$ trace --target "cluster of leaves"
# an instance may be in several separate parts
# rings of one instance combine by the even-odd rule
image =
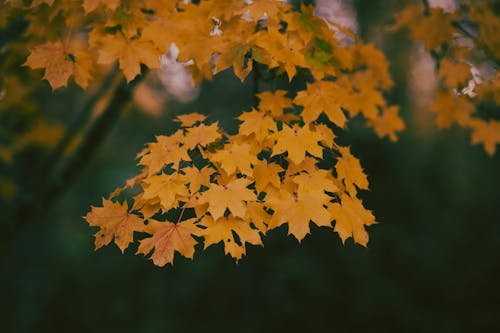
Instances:
[[[472,144],[482,143],[487,153],[493,156],[496,144],[500,143],[500,75],[497,70],[500,63],[500,9],[496,0],[467,1],[452,12],[447,12],[438,7],[430,7],[425,4],[408,6],[396,16],[395,28],[408,28],[413,39],[424,41],[426,50],[431,53],[436,62],[436,70],[439,80],[439,87],[430,110],[437,115],[436,119],[438,126],[445,128],[455,124],[472,130]]]
[[[364,227],[376,221],[358,197],[357,189],[368,189],[368,182],[359,162],[350,152],[350,148],[336,145],[334,130],[345,129],[349,118],[362,114],[376,133],[396,141],[396,132],[404,128],[396,106],[387,106],[382,93],[392,85],[384,55],[371,45],[365,45],[344,28],[315,16],[313,7],[302,7],[298,10],[283,2],[271,0],[239,1],[228,0],[191,3],[176,1],[148,1],[111,3],[83,1],[86,15],[99,15],[103,20],[92,19],[88,39],[89,46],[98,50],[96,63],[118,62],[127,80],[133,80],[140,72],[140,63],[152,68],[159,67],[159,58],[174,42],[179,50],[179,60],[186,62],[196,81],[212,78],[217,73],[231,67],[242,82],[257,65],[292,79],[301,71],[309,74],[309,83],[292,98],[283,90],[260,92],[260,102],[252,111],[243,113],[238,119],[242,122],[236,135],[223,133],[216,123],[207,124],[202,116],[197,114],[178,116],[182,128],[170,136],[160,136],[139,154],[142,171],[103,201],[102,207],[94,207],[85,218],[90,225],[99,227],[95,243],[97,248],[114,241],[123,252],[134,239],[134,232],[148,234],[140,242],[138,253],[150,254],[154,263],[161,266],[173,262],[175,250],[185,257],[192,257],[198,240],[206,246],[223,241],[226,253],[239,260],[245,254],[246,244],[261,244],[261,236],[272,229],[288,223],[288,231],[300,241],[308,234],[310,221],[320,226],[332,227],[344,241],[351,235],[358,244],[366,245],[369,237]],[[45,68],[45,76],[54,88],[65,84],[69,76],[74,75],[77,84],[85,86],[78,73],[79,56],[59,42],[52,41],[33,48],[26,65]],[[44,61],[57,49],[66,56],[60,58],[68,63],[65,79],[59,81],[61,64]],[[116,200],[121,191],[132,187],[140,188],[132,206]]]

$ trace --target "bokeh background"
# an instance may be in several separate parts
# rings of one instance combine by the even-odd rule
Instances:
[[[395,11],[407,1],[377,1],[359,0],[339,5],[337,1],[318,1],[326,15],[344,15],[365,41],[371,41],[384,50],[390,62],[395,86],[388,100],[399,105],[408,127],[396,144],[379,138],[359,120],[351,121],[349,133],[344,133],[339,140],[350,143],[369,176],[371,190],[361,194],[366,206],[374,211],[379,223],[369,228],[371,240],[367,249],[348,240],[344,246],[336,234],[326,228],[315,228],[300,244],[287,235],[286,226],[272,232],[264,239],[264,247],[249,247],[245,258],[237,264],[224,254],[220,244],[196,254],[194,261],[176,256],[175,266],[157,267],[144,257],[134,255],[136,248],[129,248],[123,255],[114,244],[94,252],[93,232],[82,217],[106,195],[136,173],[135,154],[157,134],[170,133],[174,127],[172,120],[178,113],[201,112],[229,129],[237,123],[232,118],[252,105],[252,77],[242,84],[228,71],[192,91],[182,85],[182,72],[172,67],[165,69],[177,75],[177,81],[143,88],[133,104],[121,118],[75,182],[58,201],[12,239],[1,255],[0,286],[0,332],[279,332],[283,331],[324,332],[500,332],[500,175],[500,153],[489,158],[481,146],[471,146],[468,132],[459,128],[437,130],[427,109],[433,87],[433,63],[422,51],[422,46],[411,42],[404,32],[390,32],[387,28]],[[72,116],[67,110],[76,108],[83,98],[76,87],[52,94],[49,88],[40,98],[54,116],[69,122]],[[297,87],[305,85],[299,77],[292,84]]]

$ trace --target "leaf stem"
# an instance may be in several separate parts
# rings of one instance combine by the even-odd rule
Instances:
[[[177,221],[177,224],[179,224],[182,220],[183,215],[185,211],[186,207],[184,206],[181,211],[179,217]]]

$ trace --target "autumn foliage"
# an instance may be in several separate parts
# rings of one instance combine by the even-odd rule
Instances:
[[[384,95],[393,85],[384,54],[371,44],[364,43],[352,32],[336,23],[316,16],[313,6],[294,6],[277,0],[165,1],[77,1],[34,1],[27,7],[20,1],[6,1],[1,8],[31,14],[38,28],[29,30],[32,42],[24,66],[43,70],[43,76],[54,90],[63,87],[71,80],[84,89],[103,76],[107,64],[117,63],[127,82],[132,82],[140,77],[143,66],[152,69],[161,67],[160,59],[175,44],[179,51],[178,60],[185,63],[197,83],[230,68],[242,82],[263,69],[275,76],[286,76],[290,82],[299,74],[307,77],[307,85],[295,93],[284,90],[257,91],[254,108],[241,111],[238,132],[228,133],[216,122],[208,123],[204,115],[196,113],[177,116],[178,128],[174,133],[159,135],[138,154],[139,174],[102,200],[102,206],[92,208],[85,218],[91,226],[98,227],[94,246],[99,248],[114,241],[123,253],[134,240],[139,242],[137,253],[149,256],[157,266],[173,263],[175,251],[186,258],[193,258],[196,244],[202,243],[204,248],[223,242],[224,252],[239,261],[246,252],[247,245],[262,245],[266,232],[286,224],[289,232],[300,242],[310,231],[310,222],[337,232],[344,243],[351,236],[355,242],[366,247],[369,239],[366,227],[375,224],[375,217],[363,204],[359,190],[368,190],[369,182],[360,162],[351,152],[350,147],[337,144],[336,136],[340,131],[349,131],[349,120],[359,116],[379,137],[397,141],[397,134],[406,127],[398,114],[398,106],[388,105]],[[490,20],[484,26],[498,25],[498,17],[488,11],[491,2],[480,1],[463,7],[456,13],[446,13],[439,9],[412,5],[398,14],[394,28],[409,28],[413,38],[425,40],[426,49],[436,57],[441,84],[431,111],[436,112],[438,125],[445,127],[455,122],[472,130],[472,143],[483,143],[487,152],[492,155],[500,138],[499,121],[482,113],[484,109],[499,108],[500,82],[498,73],[477,83],[474,94],[465,90],[472,79],[470,60],[499,59],[498,35],[492,36],[479,22]],[[479,25],[478,35],[472,38],[459,29],[462,19]],[[467,42],[454,38],[458,33]]]

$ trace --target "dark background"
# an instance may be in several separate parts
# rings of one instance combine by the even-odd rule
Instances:
[[[461,332],[500,331],[500,269],[498,261],[500,257],[500,153],[488,158],[481,146],[471,146],[469,133],[459,128],[437,131],[431,121],[423,131],[416,123],[409,95],[408,58],[412,48],[404,33],[391,34],[384,30],[395,9],[402,7],[400,1],[356,1],[361,36],[366,40],[374,39],[387,55],[396,84],[388,100],[401,105],[408,128],[397,143],[378,138],[357,119],[350,124],[351,130],[340,139],[351,143],[353,152],[360,158],[370,180],[370,190],[362,194],[366,206],[374,211],[379,224],[369,228],[371,240],[367,249],[349,241],[343,246],[338,236],[329,229],[317,228],[299,244],[286,234],[286,226],[271,232],[264,240],[264,247],[248,247],[247,256],[237,264],[224,254],[221,244],[196,253],[193,261],[177,256],[175,266],[157,267],[130,248],[122,255],[114,244],[94,252],[92,230],[82,218],[100,199],[138,171],[134,162],[135,154],[157,134],[170,133],[175,114],[195,111],[206,114],[229,128],[236,123],[231,119],[242,110],[249,110],[252,100],[251,77],[243,85],[229,72],[222,73],[212,82],[202,84],[200,98],[189,104],[169,103],[161,118],[148,117],[136,110],[129,111],[120,120],[69,191],[35,223],[24,229],[2,255],[0,278],[0,332],[7,332],[256,332],[260,331],[351,332]],[[70,99],[70,90],[56,95]],[[305,84],[299,78],[293,84]]]

